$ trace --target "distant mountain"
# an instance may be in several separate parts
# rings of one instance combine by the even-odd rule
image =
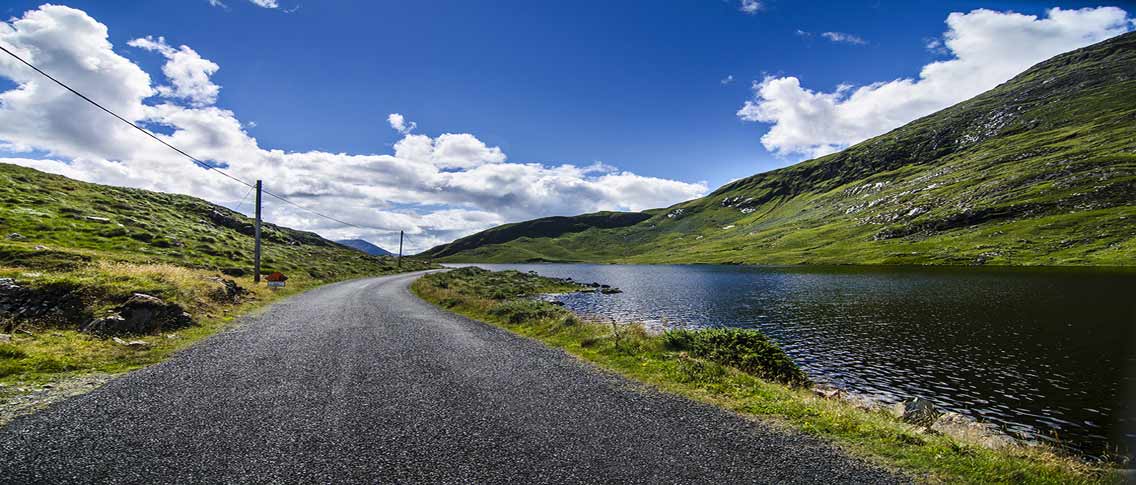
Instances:
[[[556,219],[554,226],[573,229],[548,231],[545,219],[499,226],[423,253],[450,262],[576,261],[650,263],[1131,265],[1136,264],[1136,33],[1130,33],[1047,60],[986,93],[836,153],[729,183],[703,198],[620,218],[620,225],[591,225],[592,215]]]
[[[594,228],[606,229],[630,226],[651,218],[650,213],[598,212],[570,217],[548,217],[517,223],[501,225],[457,240],[445,245],[438,246],[418,255],[422,257],[435,258],[455,255],[487,245],[499,245],[522,238],[551,238],[584,231]],[[528,259],[542,259],[537,257]]]
[[[394,254],[384,249],[365,240],[359,239],[352,239],[348,240],[336,240],[337,243],[373,256],[389,256]]]

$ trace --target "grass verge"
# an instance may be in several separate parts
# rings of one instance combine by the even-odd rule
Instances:
[[[821,398],[803,385],[807,380],[779,350],[756,332],[719,330],[669,332],[651,336],[642,326],[587,322],[557,305],[528,298],[537,294],[576,291],[584,288],[572,282],[512,271],[491,272],[477,268],[464,268],[425,276],[413,283],[411,291],[425,300],[462,315],[500,327],[566,351],[589,362],[660,389],[735,411],[746,416],[775,421],[833,442],[853,454],[927,482],[974,483],[1113,483],[1122,480],[1114,471],[1090,466],[1039,447],[1013,446],[995,450],[939,434],[927,434],[881,410],[864,409],[844,400]]]
[[[63,271],[38,270],[25,267],[0,267],[0,278],[12,278],[22,287],[48,292],[71,306],[30,319],[0,318],[0,332],[7,331],[0,339],[0,401],[25,394],[48,383],[93,373],[117,374],[137,369],[163,360],[173,353],[225,328],[238,317],[255,311],[275,301],[327,283],[363,276],[394,273],[400,270],[393,265],[370,267],[365,275],[347,271],[337,277],[317,278],[299,273],[289,279],[284,289],[268,289],[264,283],[254,284],[251,276],[233,278],[214,270],[194,269],[168,264],[141,264],[105,261]],[[123,335],[121,340],[80,331],[75,323],[76,315],[86,318],[102,316],[135,293],[144,293],[178,305],[191,315],[194,324],[186,327],[141,335]],[[429,269],[430,263],[404,261],[401,270]],[[226,291],[225,280],[234,281],[240,289],[237,295]]]

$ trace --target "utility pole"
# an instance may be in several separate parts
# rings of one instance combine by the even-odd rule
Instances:
[[[257,179],[255,188],[256,192],[255,203],[255,236],[254,259],[254,283],[259,283],[261,278],[261,220],[262,198],[262,181]]]
[[[401,260],[403,249],[403,241],[404,231],[400,230],[400,240],[399,245],[398,256],[396,260],[397,268],[401,269]]]

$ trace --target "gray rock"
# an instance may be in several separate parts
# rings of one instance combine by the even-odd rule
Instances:
[[[954,412],[945,412],[930,426],[931,430],[954,438],[964,442],[975,443],[986,448],[997,449],[1008,447],[1014,444],[1013,440],[994,425],[989,423],[981,423]]]
[[[244,288],[240,287],[235,281],[223,278],[216,277],[212,277],[211,280],[216,282],[221,286],[216,290],[214,292],[214,297],[216,300],[236,302],[239,298],[239,297],[247,292]]]
[[[12,240],[22,240],[26,239],[26,237],[16,232],[10,233],[12,234],[7,235],[7,239]]]
[[[818,396],[827,399],[840,399],[844,396],[841,390],[837,388],[825,387],[818,386],[813,388],[813,392]]]
[[[148,347],[150,343],[140,340],[126,341],[115,336],[112,340],[116,343],[127,347],[136,348],[141,348]]]
[[[188,326],[193,324],[191,316],[183,311],[181,307],[177,305],[146,294],[136,293],[109,316],[91,321],[82,329],[87,332],[99,334],[145,334],[159,332],[165,329],[174,329]]]
[[[902,402],[903,408],[901,419],[905,422],[919,426],[926,427],[932,426],[941,414],[930,400],[918,397]]]
[[[600,291],[603,294],[614,294],[623,293],[621,292],[623,291],[618,288],[613,288],[607,287],[609,288],[601,288]]]

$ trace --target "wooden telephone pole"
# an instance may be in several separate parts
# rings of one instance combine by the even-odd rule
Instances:
[[[261,214],[262,192],[262,181],[257,179],[255,188],[256,192],[255,201],[255,235],[254,258],[254,283],[259,283],[261,278]]]
[[[403,241],[404,231],[400,231],[400,240],[399,245],[398,256],[396,260],[397,266],[400,270],[401,266],[401,260],[403,249]]]

